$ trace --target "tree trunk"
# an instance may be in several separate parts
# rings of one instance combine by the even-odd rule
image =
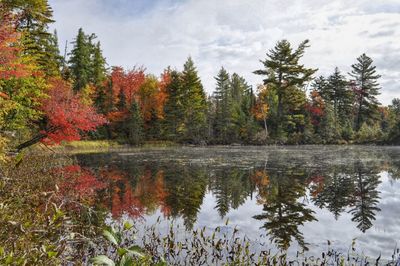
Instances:
[[[45,133],[41,133],[37,135],[31,139],[18,145],[16,148],[16,152],[20,152],[22,150],[35,144],[39,142],[43,139],[48,136],[49,133],[52,133],[59,129],[59,127],[51,127],[50,129],[46,130],[46,132]]]

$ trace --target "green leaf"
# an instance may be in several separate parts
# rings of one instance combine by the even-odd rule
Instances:
[[[128,250],[127,250],[124,248],[118,248],[117,251],[120,257],[121,256],[122,256],[126,254],[127,252],[128,254]]]
[[[23,153],[25,152],[19,152],[15,158],[15,166],[17,169],[22,162],[25,154]]]
[[[126,255],[127,254],[123,255],[119,263],[119,266],[133,266],[134,264],[133,265],[133,261],[132,257],[128,256]]]
[[[118,246],[118,243],[117,238],[115,234],[115,233],[105,230],[103,232],[103,236],[109,241],[115,245]]]
[[[133,255],[137,257],[141,258],[145,257],[145,253],[141,247],[136,245],[129,247],[129,254]]]
[[[132,224],[127,221],[124,223],[124,230],[129,230],[134,226]]]
[[[13,252],[11,252],[7,257],[5,261],[6,264],[11,264],[13,261]]]
[[[98,256],[97,256],[92,259],[91,258],[91,262],[96,265],[100,265],[115,266],[115,264],[111,259],[104,255],[100,255]]]
[[[58,253],[54,251],[48,251],[47,254],[49,258],[51,258],[57,256]]]

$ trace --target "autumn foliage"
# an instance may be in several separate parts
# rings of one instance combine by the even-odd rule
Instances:
[[[314,91],[311,92],[311,103],[306,104],[306,108],[309,112],[311,116],[311,123],[315,126],[319,125],[325,113],[324,111],[325,107],[324,101],[318,92],[314,90]]]
[[[0,21],[0,79],[7,79],[11,77],[17,77],[24,74],[23,67],[22,65],[18,63],[18,53],[21,51],[17,45],[19,39],[19,35],[16,31],[11,15],[6,14],[2,14]]]
[[[55,170],[56,173],[63,176],[65,182],[61,185],[60,189],[61,189],[63,193],[67,193],[72,192],[77,196],[81,198],[89,198],[94,197],[96,192],[107,187],[106,183],[99,181],[95,175],[92,171],[86,168],[82,168],[81,166],[77,165],[69,165]]]
[[[49,97],[44,100],[43,103],[42,109],[45,114],[48,121],[47,129],[44,133],[48,136],[42,141],[48,144],[57,144],[64,140],[68,141],[79,140],[82,132],[87,132],[93,130],[100,125],[106,123],[106,119],[101,115],[96,113],[95,109],[92,107],[84,104],[81,100],[79,94],[74,94],[70,85],[66,82],[60,79],[53,79],[51,82],[51,88],[49,92]]]

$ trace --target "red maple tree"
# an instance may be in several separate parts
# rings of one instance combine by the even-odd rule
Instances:
[[[67,141],[79,140],[81,137],[81,132],[86,132],[94,130],[99,126],[106,123],[106,119],[101,115],[96,112],[94,108],[83,103],[79,94],[74,94],[70,85],[66,82],[58,78],[51,80],[51,88],[49,92],[49,97],[44,100],[43,103],[42,109],[46,116],[48,125],[46,130],[42,132],[45,136],[41,141],[47,144],[57,144],[64,140]]]

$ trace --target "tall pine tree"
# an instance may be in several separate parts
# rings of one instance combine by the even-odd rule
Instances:
[[[181,73],[175,70],[172,71],[170,71],[170,81],[166,88],[166,92],[168,96],[167,100],[164,107],[164,111],[163,134],[166,139],[177,141],[181,140],[183,134],[184,114],[185,116],[183,92],[181,81]]]
[[[183,89],[185,117],[184,122],[184,137],[185,141],[199,144],[205,141],[207,130],[207,107],[206,96],[202,85],[193,61],[190,56],[185,63],[184,68],[182,74],[182,89]]]
[[[230,78],[228,73],[222,66],[216,78],[216,85],[217,85],[214,93],[215,105],[215,114],[214,129],[216,139],[219,143],[226,144],[230,142],[231,138],[230,136],[232,127],[232,118],[231,120],[232,112],[232,100]]]
[[[69,60],[71,72],[73,80],[73,88],[75,92],[81,91],[84,88],[89,84],[91,77],[92,72],[93,74],[92,68],[92,64],[91,55],[92,49],[89,38],[84,32],[82,28],[80,28],[76,38],[73,42],[74,46],[70,54],[70,58]]]
[[[325,100],[330,103],[333,107],[334,119],[335,127],[337,130],[340,126],[344,126],[349,118],[349,114],[351,114],[352,109],[353,97],[353,93],[349,88],[348,83],[345,78],[340,72],[338,68],[336,67],[333,74],[328,77],[328,82],[326,88],[327,93],[325,94],[327,98]]]
[[[303,41],[295,51],[287,40],[282,40],[277,43],[276,46],[267,53],[267,58],[263,61],[264,69],[254,71],[255,74],[267,76],[264,80],[264,84],[275,90],[277,95],[277,112],[278,128],[275,129],[280,135],[282,131],[282,124],[289,123],[290,126],[295,121],[301,119],[298,113],[287,113],[294,108],[288,105],[290,101],[295,102],[293,97],[300,96],[300,92],[296,91],[302,89],[306,83],[312,79],[312,75],[318,70],[315,69],[307,68],[300,64],[299,62],[308,46],[308,40]]]
[[[379,103],[376,97],[380,94],[379,91],[380,87],[377,81],[381,76],[376,73],[376,67],[372,65],[373,60],[365,54],[363,54],[357,58],[357,63],[352,65],[352,71],[348,74],[354,78],[353,84],[353,88],[355,95],[356,104],[356,108],[355,129],[359,130],[364,122],[367,122],[376,118]]]

